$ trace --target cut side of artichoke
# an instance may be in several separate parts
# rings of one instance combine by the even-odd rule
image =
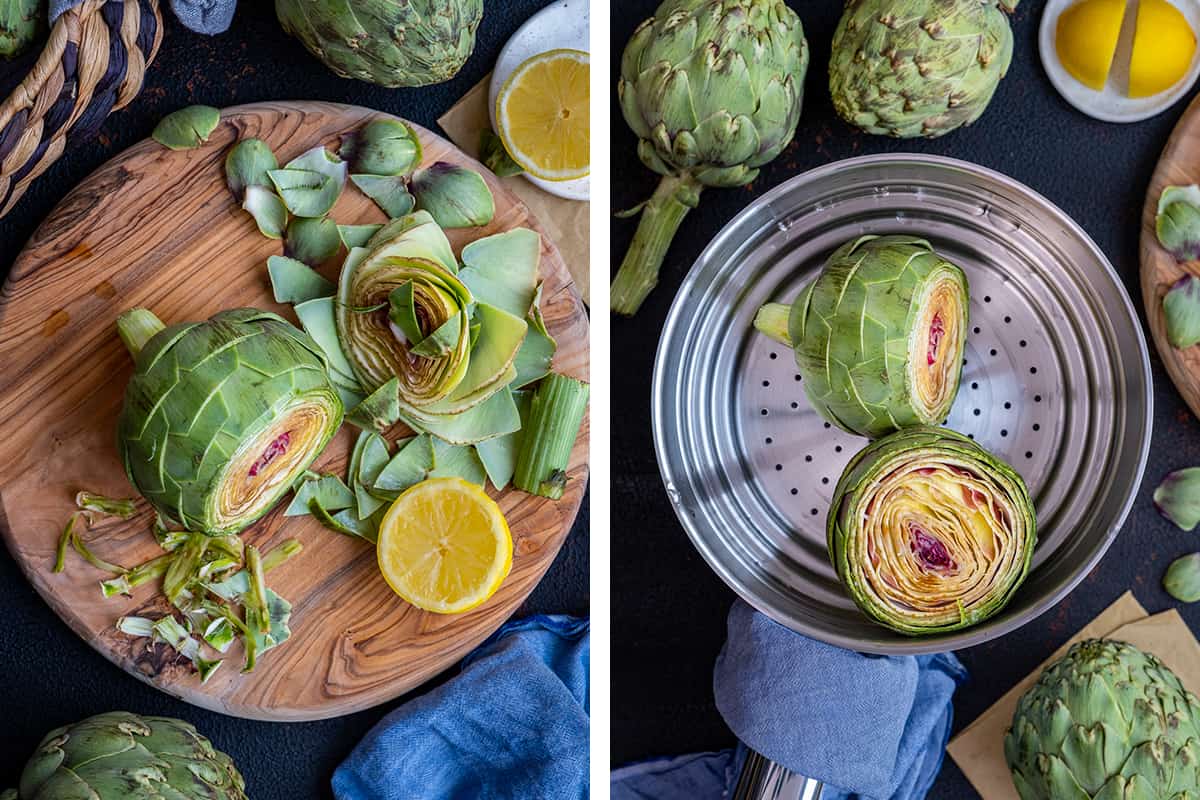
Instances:
[[[926,423],[938,423],[945,419],[956,395],[965,340],[966,310],[963,305],[966,300],[960,276],[947,274],[933,279],[926,297],[918,304],[919,316],[918,322],[913,328],[913,337],[908,350],[915,356],[907,359],[910,371],[909,380],[916,390],[914,398],[922,421]]]
[[[888,436],[868,446],[852,460],[837,487],[828,526],[830,552],[834,564],[856,603],[867,615],[889,628],[911,635],[954,631],[977,623],[1001,610],[1023,580],[1028,570],[1037,535],[1033,507],[1021,477],[1007,465],[958,434],[943,429],[913,428]]]

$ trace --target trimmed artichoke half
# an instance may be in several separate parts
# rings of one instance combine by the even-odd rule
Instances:
[[[760,310],[755,322],[760,331],[793,347],[808,399],[821,416],[849,432],[875,438],[909,426],[939,424],[945,419],[958,392],[967,327],[969,295],[967,281],[961,269],[940,257],[926,240],[904,236],[863,236],[836,249],[821,273],[789,307],[772,303]]]
[[[829,72],[830,89],[836,110],[849,123],[869,133],[903,138],[937,137],[975,121],[984,113],[1013,58],[1013,36],[1005,12],[1014,10],[1017,0],[847,0],[845,11],[834,34]]]
[[[126,712],[112,712],[94,716],[48,733],[24,768],[16,797],[20,800],[55,800],[59,798],[89,798],[93,800],[129,800],[133,798],[170,798],[174,800],[246,800],[244,780],[229,756],[218,750],[189,723],[166,717],[142,716]]]
[[[868,445],[850,461],[836,488],[827,525],[829,551],[838,575],[861,610],[878,623],[907,635],[943,633],[969,627],[999,612],[1006,604],[1027,575],[1037,537],[1033,505],[1022,478],[1009,466],[962,435],[946,429],[922,427],[902,430]]]
[[[1004,754],[1021,800],[1095,800],[1149,798],[1179,800],[1200,796],[1200,702],[1157,657],[1124,642],[1092,639],[1079,642],[1043,672],[1038,681],[1020,699],[1004,741]]]
[[[447,81],[456,75],[472,53],[483,10],[483,0],[335,0],[326,3],[308,0],[275,0],[276,14],[285,31],[296,38],[331,70],[342,77],[355,78],[386,87],[421,86]]]
[[[123,315],[117,326],[135,358],[135,371],[127,387],[118,426],[119,448],[131,483],[162,515],[194,532],[216,535],[236,534],[268,512],[323,450],[342,422],[343,406],[328,374],[322,350],[307,336],[273,313],[250,309],[225,310],[206,321],[164,327],[148,310],[136,309]]]

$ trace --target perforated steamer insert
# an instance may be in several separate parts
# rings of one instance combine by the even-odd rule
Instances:
[[[1152,396],[1147,348],[1135,312],[1111,265],[1087,235],[1062,211],[1024,185],[973,164],[933,156],[885,155],[837,162],[798,176],[756,201],[724,228],[704,251],[684,281],[667,319],[657,357],[653,388],[654,443],[669,499],[692,541],[714,570],[750,604],[797,631],[837,645],[878,653],[925,653],[967,647],[1009,632],[1049,608],[1070,591],[1100,559],[1125,519],[1143,474],[1151,432]],[[970,285],[970,319],[961,388],[947,422],[1014,466],[1024,476],[1036,503],[1039,537],[1031,574],[1006,609],[973,629],[916,639],[888,631],[865,618],[842,589],[827,556],[825,522],[833,490],[845,464],[867,441],[828,425],[808,404],[792,352],[752,330],[753,315],[764,302],[791,302],[838,245],[866,233],[919,235],[965,271]]]

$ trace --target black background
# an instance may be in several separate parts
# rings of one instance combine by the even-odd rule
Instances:
[[[503,44],[521,24],[550,0],[492,0],[487,3],[474,54],[457,77],[445,84],[417,89],[389,90],[335,76],[279,28],[269,1],[243,0],[229,32],[212,38],[192,34],[177,23],[163,2],[166,32],[159,56],[147,72],[145,90],[131,106],[109,118],[97,140],[69,152],[38,180],[10,215],[0,219],[0,269],[6,274],[20,248],[63,195],[108,158],[148,135],[163,114],[198,102],[219,107],[262,100],[317,99],[357,104],[398,114],[436,130],[436,119],[489,72]],[[92,714],[119,709],[180,717],[192,722],[234,758],[247,779],[249,795],[257,800],[328,797],[331,772],[373,724],[403,700],[335,720],[312,723],[275,724],[238,720],[186,705],[147,686],[113,666],[69,630],[37,596],[6,552],[0,559],[0,697],[5,719],[0,729],[0,789],[15,785],[24,762],[48,730]],[[518,614],[543,613],[588,614],[588,506],[586,496],[581,512],[557,560]],[[271,669],[269,656],[258,668]]]
[[[1044,3],[1024,1],[1012,19],[1016,45],[1014,62],[984,117],[973,126],[934,140],[899,141],[858,133],[835,116],[826,86],[830,41],[842,7],[837,0],[789,3],[802,17],[812,54],[803,113],[794,142],[748,188],[707,190],[684,222],[665,263],[661,283],[634,319],[612,318],[613,371],[612,510],[612,757],[614,764],[660,755],[724,748],[735,742],[712,703],[712,665],[724,639],[724,621],[734,595],[706,566],[675,519],[661,483],[650,436],[650,376],[660,328],[683,275],[713,235],[754,198],[799,172],[842,158],[881,152],[936,153],[976,162],[1016,178],[1045,195],[1080,222],[1111,259],[1142,314],[1138,281],[1139,226],[1147,185],[1161,151],[1186,102],[1149,121],[1125,126],[1097,122],[1073,109],[1056,93],[1041,67],[1036,38]],[[1177,605],[1159,587],[1162,573],[1173,558],[1200,548],[1200,541],[1160,518],[1149,501],[1153,488],[1168,470],[1200,463],[1200,428],[1172,386],[1151,346],[1155,386],[1155,430],[1148,469],[1130,518],[1103,562],[1067,599],[1035,621],[1000,640],[959,653],[973,680],[956,694],[956,733],[1111,602],[1130,588],[1151,613]],[[657,178],[637,162],[635,139],[622,119],[615,92],[621,52],[635,26],[655,10],[655,0],[620,0],[613,9],[612,155],[614,211],[632,206],[651,195]],[[978,796],[949,758],[930,797],[960,800]],[[632,237],[637,221],[613,220],[612,247],[614,273]],[[1200,629],[1200,606],[1180,609],[1195,631]]]

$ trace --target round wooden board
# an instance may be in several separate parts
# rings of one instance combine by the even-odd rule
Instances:
[[[147,139],[103,166],[63,199],[18,257],[0,299],[0,528],[12,554],[39,593],[78,634],[124,670],[187,702],[234,716],[281,721],[304,721],[344,715],[395,698],[455,663],[511,616],[545,573],[572,526],[587,482],[588,422],[572,454],[566,495],[557,503],[513,490],[494,494],[509,520],[515,544],[512,572],[496,595],[479,608],[458,617],[424,613],[398,599],[380,578],[370,545],[329,531],[308,517],[283,517],[281,506],[243,535],[265,552],[289,538],[300,539],[305,551],[269,575],[269,585],[294,604],[291,639],[262,657],[254,673],[240,674],[241,646],[231,648],[226,663],[203,687],[189,665],[166,647],[117,633],[112,625],[122,614],[162,615],[168,609],[157,584],[140,587],[133,598],[103,599],[98,587],[103,574],[69,552],[65,573],[51,573],[56,541],[80,488],[115,496],[133,495],[115,449],[115,423],[132,364],[113,327],[118,313],[135,306],[149,307],[167,323],[204,319],[222,309],[252,305],[296,320],[290,308],[273,303],[265,267],[267,257],[280,252],[280,242],[263,238],[224,184],[223,162],[229,146],[240,138],[259,137],[271,145],[282,164],[319,143],[336,149],[339,137],[381,113],[337,103],[259,103],[227,109],[209,142],[197,150],[172,152]],[[587,379],[589,328],[585,311],[555,245],[543,236],[541,268],[544,318],[559,344],[554,369]],[[484,173],[495,196],[497,214],[489,227],[447,232],[456,251],[473,239],[521,226],[541,230],[524,205],[479,164],[430,131],[417,127],[426,162],[458,162]],[[143,501],[133,521],[103,520],[86,535],[100,557],[131,567],[161,553],[150,532],[152,513]],[[331,216],[341,223],[382,222],[385,215],[348,183]],[[343,475],[356,429],[346,425],[314,468]]]
[[[1163,298],[1174,283],[1189,273],[1200,276],[1200,263],[1181,264],[1158,243],[1156,232],[1157,207],[1161,193],[1167,186],[1200,183],[1200,96],[1189,106],[1175,128],[1161,156],[1151,181],[1145,201],[1140,242],[1140,277],[1144,307],[1154,343],[1169,375],[1193,413],[1200,418],[1200,346],[1178,350],[1168,342],[1162,304]]]

